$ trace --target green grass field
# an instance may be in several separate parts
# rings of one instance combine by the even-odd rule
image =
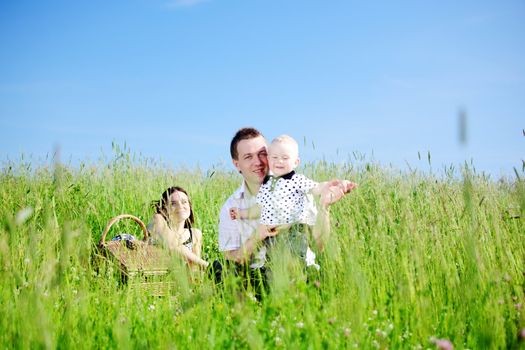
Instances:
[[[524,274],[525,268],[525,182],[516,178],[496,181],[463,168],[463,175],[402,172],[364,162],[339,165],[322,162],[306,165],[300,170],[314,179],[346,178],[358,182],[359,188],[332,207],[332,236],[324,252],[318,255],[322,269],[318,280],[307,283],[302,269],[287,261],[277,261],[271,294],[259,304],[249,293],[242,291],[233,275],[228,277],[223,288],[217,289],[206,277],[192,283],[178,260],[174,260],[171,278],[177,282],[173,297],[153,297],[140,290],[119,285],[113,263],[94,265],[94,250],[108,219],[122,213],[134,214],[147,223],[153,212],[150,205],[166,187],[177,184],[187,189],[193,202],[197,223],[204,233],[203,256],[210,261],[221,257],[217,247],[217,225],[220,206],[240,183],[240,177],[233,171],[172,170],[151,160],[136,159],[127,152],[118,152],[113,160],[76,167],[56,165],[36,165],[25,161],[3,165],[0,176],[0,306],[0,343],[3,348],[85,348],[262,349],[271,348],[294,349],[436,349],[433,339],[448,339],[459,349],[524,348],[517,335],[525,326]],[[129,232],[139,235],[141,231],[131,223],[121,222],[111,233]]]

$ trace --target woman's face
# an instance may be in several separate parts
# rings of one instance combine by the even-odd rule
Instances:
[[[176,191],[171,194],[169,198],[169,202],[167,204],[167,211],[169,218],[178,222],[184,221],[190,217],[190,205],[188,196],[184,192]]]

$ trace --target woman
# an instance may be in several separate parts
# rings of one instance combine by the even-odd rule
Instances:
[[[163,243],[165,246],[181,255],[190,265],[206,268],[210,264],[200,257],[202,245],[202,233],[199,229],[193,228],[194,218],[192,206],[187,193],[183,188],[176,186],[172,186],[162,193],[160,200],[153,203],[156,210],[149,228],[153,239]]]

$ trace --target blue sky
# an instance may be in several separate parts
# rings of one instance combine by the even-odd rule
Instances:
[[[477,169],[495,175],[512,175],[514,167],[521,169],[525,151],[525,1],[385,1],[189,0],[39,1],[20,0],[0,2],[0,161],[17,159],[23,154],[43,158],[59,145],[63,160],[97,160],[102,153],[111,154],[111,142],[126,143],[130,150],[148,157],[159,158],[171,166],[229,164],[228,145],[233,133],[242,126],[257,126],[269,139],[285,132],[300,140],[303,160],[327,159],[338,162],[347,160],[353,152],[365,154],[382,163],[404,168],[406,163],[426,170],[426,153],[430,151],[434,169],[472,159]],[[467,143],[458,142],[458,111],[467,112]],[[418,161],[418,150],[424,159]]]

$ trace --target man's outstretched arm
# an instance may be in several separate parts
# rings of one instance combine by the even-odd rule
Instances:
[[[350,192],[357,187],[357,184],[346,180],[332,180],[324,183],[323,189],[320,194],[320,205],[315,225],[312,234],[315,242],[319,250],[322,251],[330,236],[330,230],[331,232],[329,206],[340,200],[346,194]]]

